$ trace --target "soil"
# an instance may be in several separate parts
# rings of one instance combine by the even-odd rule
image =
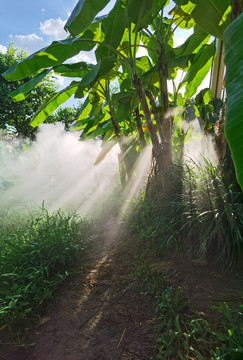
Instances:
[[[93,360],[148,359],[156,353],[156,345],[157,331],[155,325],[155,316],[151,299],[142,294],[138,277],[136,273],[136,265],[133,253],[126,240],[127,236],[126,231],[112,221],[104,225],[105,230],[102,236],[98,235],[93,241],[88,256],[82,264],[83,270],[76,269],[76,273],[68,277],[56,292],[50,307],[30,334],[30,343],[35,343],[34,347],[20,348],[3,359],[7,360]]]
[[[137,274],[137,261],[126,230],[124,225],[119,225],[116,221],[112,220],[104,225],[104,230],[93,238],[87,257],[76,270],[67,278],[56,292],[48,309],[31,331],[29,341],[35,345],[21,348],[4,357],[4,360],[142,360],[156,359],[158,333],[156,329],[156,316],[154,312],[154,305],[150,297],[144,295],[141,290],[140,280]],[[232,305],[243,298],[242,277],[225,272],[219,272],[217,268],[209,267],[205,261],[189,261],[187,256],[180,253],[171,252],[163,257],[154,258],[150,265],[157,276],[162,278],[165,286],[181,287],[185,298],[189,301],[192,310],[211,321],[218,321],[219,313],[210,309],[212,305],[217,305],[225,301]]]

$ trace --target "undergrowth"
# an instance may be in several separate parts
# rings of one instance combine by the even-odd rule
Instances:
[[[234,191],[225,185],[222,177],[213,165],[205,159],[206,167],[197,164],[180,166],[174,166],[168,176],[168,188],[162,192],[160,184],[154,186],[150,197],[146,198],[144,194],[133,201],[133,214],[130,218],[130,229],[146,241],[153,239],[160,248],[171,246],[190,251],[194,257],[203,258],[222,267],[234,268],[241,264],[243,252],[243,193]]]
[[[189,259],[201,259],[216,267],[230,271],[241,268],[243,245],[243,198],[241,192],[233,191],[231,186],[226,186],[223,178],[212,164],[205,159],[205,166],[194,164],[173,167],[168,177],[169,181],[165,192],[159,184],[155,184],[149,198],[142,194],[133,202],[133,214],[129,220],[131,230],[135,236],[134,244],[140,266],[139,273],[143,281],[143,291],[154,298],[159,330],[161,335],[158,339],[159,348],[158,359],[192,359],[203,360],[207,359],[218,360],[222,359],[231,360],[238,360],[243,359],[243,305],[234,305],[231,309],[226,302],[212,308],[222,317],[216,322],[194,310],[183,294],[183,289],[170,287],[163,277],[166,273],[158,275],[151,265],[154,260],[154,254],[158,257],[166,254],[169,247],[171,252],[178,251]]]
[[[45,301],[51,297],[53,291],[58,283],[64,279],[68,274],[68,270],[74,265],[76,260],[84,253],[88,238],[89,229],[91,225],[89,221],[82,219],[75,214],[66,215],[60,211],[49,213],[44,208],[40,211],[27,214],[10,213],[0,216],[0,330],[6,329],[20,337],[30,327],[30,321],[40,310]]]
[[[150,296],[154,299],[155,308],[155,312],[157,316],[157,327],[159,331],[158,344],[158,350],[156,358],[150,358],[150,360],[156,359],[161,360],[171,360],[175,359],[184,360],[192,359],[203,360],[207,359],[212,360],[241,360],[243,357],[243,305],[238,305],[230,308],[226,302],[222,303],[217,306],[211,306],[214,310],[221,314],[221,317],[213,320],[204,313],[194,309],[184,295],[181,287],[175,288],[168,285],[168,279],[164,279],[162,274],[159,275],[149,264],[152,260],[146,251],[146,260],[142,257],[140,260],[140,265],[137,272],[142,280],[142,291],[145,295]],[[142,249],[138,249],[139,253],[144,255]]]

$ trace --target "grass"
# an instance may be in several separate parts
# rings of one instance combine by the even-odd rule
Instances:
[[[170,184],[166,191],[162,190],[159,184],[155,184],[149,199],[143,194],[133,202],[133,215],[129,218],[131,231],[134,235],[134,247],[138,257],[139,273],[143,283],[143,292],[154,298],[160,335],[158,339],[158,359],[186,359],[239,360],[243,358],[243,306],[240,302],[231,307],[226,303],[222,303],[212,308],[221,316],[219,321],[203,316],[192,308],[190,300],[186,299],[181,288],[174,288],[168,284],[166,270],[159,274],[153,269],[154,256],[158,258],[167,254],[166,260],[170,260],[169,255],[175,251],[191,260],[198,259],[206,260],[209,264],[228,271],[241,268],[243,248],[243,197],[241,192],[233,191],[233,186],[226,186],[223,178],[216,168],[205,159],[205,167],[198,164],[185,164],[181,166],[174,166],[168,176]]]
[[[151,197],[147,199],[143,194],[133,202],[133,215],[130,220],[131,230],[146,242],[152,240],[157,243],[157,249],[171,246],[190,251],[193,257],[204,258],[210,262],[222,267],[233,268],[241,264],[243,252],[243,194],[233,190],[225,185],[223,178],[212,164],[205,159],[206,167],[197,164],[180,166],[174,166],[168,175],[170,187],[162,192],[160,186],[155,186]]]
[[[149,255],[147,251],[144,254],[144,249],[139,248],[137,251],[141,256],[138,269],[138,273],[141,279],[141,289],[142,293],[153,298],[159,334],[157,339],[158,347],[158,351],[155,359],[167,360],[174,359],[185,360],[192,359],[203,360],[207,359],[214,360],[241,360],[243,357],[243,305],[241,304],[231,307],[225,302],[211,308],[218,313],[213,319],[208,315],[193,308],[189,300],[184,296],[182,287],[175,288],[168,285],[168,280],[166,274],[160,274],[150,265],[153,261],[153,254]],[[137,243],[136,246],[141,246],[142,244]]]
[[[51,214],[43,208],[38,212],[34,212],[27,214],[21,214],[13,213],[0,216],[0,330],[6,328],[20,337],[29,328],[31,319],[40,311],[43,305],[51,296],[58,283],[64,279],[68,274],[68,270],[73,266],[78,258],[84,253],[88,238],[89,229],[91,224],[87,221],[74,214],[66,215],[60,211]]]

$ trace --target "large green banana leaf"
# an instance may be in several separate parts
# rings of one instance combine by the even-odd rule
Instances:
[[[69,86],[57,93],[53,95],[42,104],[39,109],[35,114],[33,119],[31,123],[31,126],[35,127],[42,123],[42,122],[46,120],[46,118],[58,108],[61,104],[65,102],[74,94],[78,87],[79,83],[80,82],[74,81],[69,85]]]
[[[38,85],[46,76],[50,71],[50,69],[48,69],[43,71],[39,74],[12,92],[10,93],[10,97],[15,101],[19,101],[23,100],[28,96],[32,89]]]
[[[34,53],[16,64],[6,71],[3,75],[6,79],[10,81],[14,81],[19,80],[32,75],[38,72],[39,70],[56,66],[62,64],[66,60],[76,55],[81,51],[89,51],[93,49],[96,44],[96,41],[100,41],[100,28],[98,23],[94,23],[82,36],[53,42],[49,46],[42,49]]]
[[[184,78],[182,83],[183,83],[187,82],[185,94],[186,99],[187,98],[191,98],[196,92],[199,86],[209,71],[212,64],[213,57],[215,53],[215,47],[214,43],[209,44],[211,45],[203,45],[198,52],[195,57]]]
[[[172,9],[172,14],[177,14],[176,19],[179,15],[178,22],[178,26],[186,28],[188,23],[193,21],[204,31],[211,35],[221,39],[223,38],[224,31],[230,22],[230,0],[192,0],[188,1],[174,0],[175,3],[181,7]],[[183,16],[185,19],[184,23],[182,20]]]
[[[234,20],[227,28],[225,32],[225,53],[226,75],[227,105],[226,113],[225,130],[226,137],[230,147],[236,171],[237,179],[243,191],[243,37],[243,12],[239,17]]]
[[[65,29],[69,31],[72,36],[76,36],[84,32],[91,23],[96,15],[111,1],[109,0],[79,0],[77,4],[71,14],[65,25]]]

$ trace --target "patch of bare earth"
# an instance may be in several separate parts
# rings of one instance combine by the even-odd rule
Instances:
[[[83,264],[84,271],[69,277],[57,291],[49,309],[34,329],[30,335],[30,341],[36,344],[31,348],[19,349],[4,359],[8,360],[93,360],[148,359],[156,353],[156,340],[157,336],[155,324],[155,316],[153,312],[153,306],[150,299],[141,294],[139,280],[136,274],[136,266],[133,254],[126,239],[126,232],[114,222],[105,223],[105,232],[94,240],[88,257]]]

